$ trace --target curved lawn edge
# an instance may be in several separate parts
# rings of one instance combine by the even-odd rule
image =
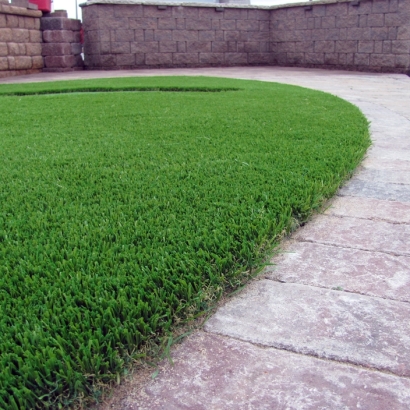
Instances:
[[[141,252],[132,254],[132,269],[125,269],[114,278],[110,276],[105,279],[109,284],[101,282],[100,287],[110,286],[111,292],[116,289],[116,297],[110,300],[110,293],[99,293],[100,301],[78,297],[84,290],[91,289],[96,292],[100,290],[94,284],[102,270],[94,270],[89,267],[88,262],[100,262],[105,253],[97,254],[96,259],[87,259],[87,255],[78,255],[78,264],[73,267],[58,265],[66,275],[73,274],[68,287],[59,289],[52,289],[55,268],[51,269],[42,283],[49,288],[53,296],[52,305],[48,305],[45,300],[41,306],[36,307],[34,299],[30,301],[33,310],[46,306],[51,307],[58,303],[59,298],[65,297],[64,308],[80,307],[82,312],[79,325],[85,321],[85,329],[90,327],[86,322],[92,323],[96,317],[97,322],[96,333],[91,333],[87,339],[95,341],[108,352],[109,356],[101,356],[100,368],[106,366],[106,370],[95,377],[95,366],[92,361],[99,353],[97,345],[85,345],[81,336],[79,345],[70,347],[66,342],[63,330],[68,328],[75,329],[63,310],[61,314],[63,325],[53,322],[59,330],[53,337],[50,333],[52,327],[36,330],[45,337],[38,343],[48,356],[48,362],[41,368],[42,376],[51,368],[51,375],[62,374],[66,379],[65,383],[58,379],[50,382],[52,387],[58,394],[50,395],[50,384],[41,386],[40,380],[26,372],[27,385],[35,386],[37,401],[41,396],[45,406],[53,400],[65,400],[64,405],[72,404],[82,394],[98,395],[100,384],[114,382],[128,366],[142,354],[140,350],[137,354],[133,348],[137,346],[141,347],[150,340],[157,340],[159,344],[162,337],[173,330],[177,320],[193,318],[201,312],[210,308],[223,289],[234,289],[241,285],[260,268],[268,254],[281,238],[299,224],[304,223],[314,211],[319,209],[325,200],[332,196],[359,163],[369,143],[367,123],[356,107],[336,97],[323,93],[292,86],[250,81],[188,77],[180,78],[149,78],[113,80],[95,80],[87,82],[87,87],[102,87],[103,83],[112,89],[126,87],[131,83],[140,82],[146,87],[175,87],[175,83],[179,83],[178,87],[209,87],[210,82],[214,88],[231,86],[236,89],[235,98],[231,100],[229,92],[212,96],[207,109],[205,116],[197,111],[204,102],[191,89],[186,94],[187,100],[181,100],[186,96],[165,95],[169,100],[164,101],[153,93],[154,105],[158,110],[153,119],[151,125],[157,127],[147,138],[148,143],[140,147],[151,155],[150,160],[141,163],[141,172],[149,171],[135,179],[135,174],[126,174],[133,178],[133,184],[129,185],[123,182],[119,191],[117,184],[101,185],[101,190],[97,189],[89,195],[87,189],[91,186],[99,187],[100,179],[94,177],[99,175],[105,180],[118,181],[118,176],[129,171],[124,165],[133,159],[132,155],[127,157],[127,152],[120,143],[128,141],[127,133],[135,128],[121,129],[126,117],[121,117],[115,124],[110,135],[104,135],[104,128],[97,123],[91,125],[99,131],[95,135],[97,144],[87,145],[92,138],[81,140],[74,140],[77,136],[66,128],[59,133],[60,143],[65,150],[58,146],[52,146],[57,154],[52,155],[48,147],[53,144],[53,139],[48,136],[47,143],[42,143],[45,131],[59,130],[53,122],[46,128],[42,128],[33,115],[32,126],[20,134],[31,143],[26,145],[30,148],[29,155],[24,150],[14,151],[14,144],[22,136],[10,131],[2,143],[5,161],[3,167],[12,182],[14,173],[23,170],[31,185],[9,185],[1,194],[0,198],[7,206],[2,216],[0,251],[10,252],[15,256],[27,256],[27,265],[16,263],[15,259],[6,259],[7,253],[0,253],[5,262],[2,273],[11,280],[4,284],[10,294],[14,291],[13,282],[17,279],[12,273],[20,272],[17,278],[24,281],[28,274],[36,279],[46,271],[47,265],[40,259],[30,261],[29,254],[24,253],[20,235],[37,220],[42,221],[43,214],[47,214],[47,223],[70,219],[77,210],[69,209],[75,192],[84,192],[81,203],[93,208],[96,199],[101,198],[104,192],[111,191],[109,212],[115,202],[114,209],[120,210],[127,216],[124,220],[116,213],[109,217],[124,225],[124,221],[129,221],[132,214],[127,205],[131,200],[142,214],[158,208],[164,213],[166,203],[159,204],[152,200],[152,187],[162,187],[153,177],[149,187],[140,185],[149,195],[141,202],[134,196],[124,197],[124,192],[128,194],[130,187],[135,186],[141,176],[148,177],[155,171],[155,175],[165,175],[173,196],[169,197],[172,206],[176,205],[171,215],[178,215],[181,196],[187,205],[184,216],[188,216],[183,225],[179,235],[174,236],[172,231],[178,228],[159,214],[159,222],[150,223],[167,238],[166,243],[175,243],[178,250],[188,242],[194,247],[193,256],[184,257],[169,248],[164,249],[162,253],[151,247],[141,248]],[[110,248],[125,267],[124,257],[130,256],[117,249],[117,244],[123,246],[133,242],[137,249],[143,237],[142,233],[124,232],[108,225],[101,228],[101,224],[92,226],[92,231],[80,224],[72,228],[65,226],[69,238],[77,232],[82,232],[85,243],[115,244]],[[19,225],[9,215],[20,215],[17,202],[11,200],[11,192],[20,199],[27,195],[27,187],[37,189],[24,209],[26,213],[26,222]],[[108,98],[112,106],[123,103],[124,111],[128,107],[122,99],[134,104],[129,95],[121,99],[116,96],[87,96],[95,107],[105,107]],[[60,90],[67,89],[67,81],[63,84],[37,83],[33,85],[14,86],[14,92],[22,92],[22,88],[27,88],[29,92],[39,93],[43,90]],[[29,97],[20,101],[17,97],[8,97],[3,94],[13,92],[12,86],[0,87],[0,106],[4,97],[8,104],[16,104],[25,101],[25,110],[31,110],[36,97]],[[60,260],[58,250],[67,243],[52,234],[47,235],[56,241],[60,240],[57,247],[38,233],[36,239],[45,245],[54,246],[55,264]],[[163,306],[159,289],[166,289],[168,285],[171,290],[170,309],[167,314],[165,307],[152,312],[153,305]],[[153,265],[141,271],[143,281],[129,282],[124,281],[133,269],[139,269],[147,261],[153,261]],[[58,185],[51,187],[44,183],[45,174],[36,177],[36,169],[46,163],[47,167],[43,169],[51,172],[48,183],[55,181],[58,176]],[[58,109],[58,104],[68,104],[62,95],[53,97],[50,107],[66,120],[65,112]],[[149,286],[153,293],[151,298],[140,294],[135,299],[135,293],[145,281],[149,284],[154,274],[155,280]],[[115,108],[104,111],[99,121],[112,125],[115,120]],[[60,363],[70,363],[69,351],[81,351],[76,359],[70,373],[64,366],[60,368]],[[83,120],[91,120],[89,108],[86,104],[75,112]],[[155,262],[160,256],[166,261],[157,267],[161,270],[166,270],[173,279],[155,273]],[[0,380],[0,390],[6,391],[4,386],[20,374],[11,368],[8,379]],[[179,154],[178,161],[167,157],[167,153],[179,145],[184,145]],[[340,151],[321,156],[322,151],[332,147],[337,136]],[[29,337],[33,334],[34,329],[19,323],[16,329]],[[28,391],[23,389],[19,399],[27,406],[33,399]],[[107,161],[105,157],[106,152],[101,147],[109,141],[113,146],[110,152],[113,161]],[[91,126],[72,119],[77,126],[83,124],[85,133],[89,137],[93,137]],[[85,102],[81,99],[85,96],[70,95],[73,110],[77,104]],[[61,210],[53,200],[57,195],[68,199]],[[147,109],[138,124],[141,129],[153,111]],[[172,111],[176,106],[183,114],[179,119],[167,114],[167,109]],[[22,118],[28,114],[24,109],[15,118],[15,123],[22,128]],[[81,172],[74,178],[77,170],[70,161],[76,157],[81,164]],[[197,220],[197,215],[207,216],[210,225],[201,225]],[[130,328],[119,335],[119,345],[115,340],[115,330],[120,333],[125,322]],[[131,217],[136,226],[143,226],[147,221],[138,219],[138,214]],[[0,123],[0,129],[8,130],[12,124],[4,118]],[[73,83],[73,90],[85,89],[83,81]],[[88,305],[99,311],[93,319],[92,313],[86,315]],[[126,159],[121,170],[115,167],[119,158]],[[191,178],[194,182],[192,190],[184,191],[185,184],[189,184]],[[229,231],[224,231],[224,221],[233,221]],[[31,352],[26,353],[33,364],[36,353],[35,349]],[[7,242],[13,234],[13,241],[20,243],[18,248]],[[216,182],[211,186],[204,186],[204,180],[211,179]],[[101,160],[98,164],[93,162],[93,154],[101,156]],[[94,233],[93,241],[87,242],[88,231]],[[17,368],[21,365],[18,356],[20,351],[15,351]],[[72,141],[82,143],[84,147],[80,151]],[[104,360],[113,361],[113,368],[104,365]],[[204,156],[192,158],[199,148]],[[98,151],[86,156],[89,146]],[[271,152],[272,140],[275,136],[275,153]],[[60,212],[54,220],[50,209]],[[304,164],[298,161],[303,154],[307,156]],[[41,102],[48,103],[48,96],[41,96]],[[227,192],[227,196],[220,196],[222,186]],[[280,97],[284,108],[275,105]],[[64,143],[65,130],[71,137]],[[90,213],[87,217],[87,227],[91,222],[89,216],[98,215]],[[139,319],[132,319],[138,316],[132,306],[138,307]],[[168,123],[174,126],[177,132],[167,128]],[[32,314],[33,322],[40,311],[38,310]],[[3,406],[11,405],[2,396]],[[280,127],[276,127],[276,121],[282,116]],[[210,191],[212,196],[208,204],[206,197]],[[96,231],[97,227],[106,230],[100,234]],[[349,126],[354,117],[358,124]],[[43,271],[35,271],[37,266],[43,266]],[[126,306],[129,311],[121,310],[128,303],[131,298],[131,303]],[[69,193],[64,197],[61,186]],[[170,223],[168,230],[163,229],[164,224]],[[195,135],[195,144],[191,140],[190,135]],[[78,270],[78,266],[84,266],[84,272]],[[185,132],[184,140],[177,138]],[[346,133],[340,132],[337,127],[342,127]],[[13,308],[5,313],[13,315]],[[73,286],[80,280],[81,287]],[[252,144],[246,141],[252,135]],[[202,234],[197,237],[195,233],[202,230]],[[22,296],[17,293],[13,295],[17,299]],[[144,104],[153,103],[145,98]],[[10,105],[9,116],[14,111]],[[198,266],[203,268],[203,272],[198,272]],[[277,174],[271,170],[277,166]],[[16,303],[16,308],[22,309],[21,305]],[[139,258],[140,265],[133,262]],[[190,228],[193,224],[195,228],[191,233]],[[214,135],[223,137],[215,140]],[[237,94],[243,92],[243,99]],[[311,132],[313,137],[305,138]],[[166,136],[159,140],[158,135]],[[138,105],[143,112],[144,106]],[[147,251],[148,259],[143,255]],[[13,398],[13,394],[8,393],[9,397]],[[112,140],[114,134],[118,139]],[[28,205],[35,209],[30,211]],[[298,125],[297,120],[304,122]],[[29,235],[23,236],[26,241]],[[22,338],[21,345],[26,343]],[[66,298],[70,291],[70,299]],[[3,357],[10,360],[11,356]],[[150,144],[156,148],[150,149]],[[186,117],[191,121],[185,122]],[[148,127],[144,132],[149,133]],[[327,133],[333,134],[328,138]],[[53,173],[57,169],[58,175]],[[285,184],[292,184],[290,188]],[[149,228],[146,233],[151,233]],[[58,118],[52,120],[58,122]],[[293,198],[295,191],[297,195]]]

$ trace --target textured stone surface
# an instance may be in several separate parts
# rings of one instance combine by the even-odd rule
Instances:
[[[296,283],[331,289],[338,289],[346,291],[396,300],[410,302],[410,257],[395,256],[380,252],[373,252],[343,248],[307,242],[293,242],[284,248],[284,253],[276,257],[271,261],[275,265],[269,267],[263,275],[267,278],[283,282]]]
[[[406,184],[401,184],[387,183],[375,181],[368,181],[357,178],[354,178],[338,192],[340,195],[344,195],[362,197],[393,201],[410,202],[410,185]]]
[[[356,364],[371,368],[389,371],[401,376],[410,376],[410,307],[408,303],[387,300],[338,291],[318,288],[297,284],[280,283],[268,280],[261,280],[252,284],[243,292],[220,309],[205,325],[206,331],[223,335],[258,344],[328,359]]]
[[[325,211],[325,214],[342,217],[343,216],[367,219],[376,219],[394,223],[403,223],[410,224],[410,203],[403,202],[387,201],[370,198],[356,197],[346,197],[336,197]]]
[[[117,408],[125,410],[193,409],[198,410],[241,410],[246,409],[269,410],[275,409],[306,410],[328,409],[401,410],[407,409],[410,398],[410,380],[386,374],[369,371],[359,367],[354,367],[269,348],[263,348],[244,342],[215,335],[198,332],[177,348],[173,355],[174,367],[165,362],[161,367],[158,378],[150,382],[146,389],[121,401]]]
[[[333,216],[322,215],[314,219],[314,223],[310,223],[298,231],[294,236],[295,239],[303,241],[316,242],[324,244],[373,251],[380,251],[397,255],[410,256],[410,225],[404,224],[392,224],[384,221],[368,220],[356,218],[341,218]]]

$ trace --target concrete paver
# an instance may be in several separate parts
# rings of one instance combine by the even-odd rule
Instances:
[[[353,217],[367,219],[378,219],[393,223],[403,223],[410,224],[410,202],[387,201],[370,198],[361,198],[345,196],[343,197],[337,197],[326,210],[324,213],[328,215]]]
[[[405,303],[292,283],[282,283],[266,280],[260,280],[250,285],[248,289],[221,308],[207,323],[205,327],[206,331],[227,336],[257,344],[328,359],[356,364],[371,368],[388,371],[401,376],[410,376],[410,305]]]
[[[292,242],[283,253],[273,259],[274,266],[268,268],[264,274],[266,278],[288,283],[298,283],[318,287],[322,287],[330,289],[338,289],[355,293],[401,301],[410,302],[410,257],[395,256],[384,253],[364,251],[355,249],[350,249],[307,242]]]
[[[298,231],[294,236],[295,239],[303,241],[316,242],[329,245],[380,252],[384,252],[397,255],[410,256],[410,225],[406,224],[392,224],[388,222],[347,217],[343,218],[327,215],[320,215],[314,219],[314,223],[310,223]]]
[[[410,401],[410,380],[357,367],[269,348],[263,348],[235,339],[199,332],[177,348],[173,356],[174,364],[172,371],[167,364],[161,370],[162,376],[152,382],[142,395],[137,398],[130,397],[122,402],[121,409],[157,410],[161,409],[172,410],[192,409],[199,410],[308,410],[341,410],[350,409],[373,410],[406,410]]]
[[[383,200],[402,202],[410,202],[410,185],[397,184],[365,180],[362,180],[359,173],[359,176],[354,178],[346,185],[339,190],[339,195],[344,195],[378,199]]]
[[[283,254],[273,260],[276,266],[268,268],[262,275],[268,278],[256,282],[219,309],[206,326],[207,333],[198,332],[189,338],[173,352],[175,367],[164,361],[156,379],[129,389],[125,398],[115,398],[105,409],[272,409],[293,409],[297,410],[338,409],[400,410],[409,408],[410,398],[409,260],[410,253],[410,78],[404,75],[362,73],[279,67],[231,67],[227,68],[135,70],[108,72],[87,71],[70,73],[42,74],[0,80],[4,83],[154,75],[199,75],[272,81],[296,85],[332,93],[358,106],[369,120],[373,146],[352,179],[341,189],[331,207],[296,233]]]

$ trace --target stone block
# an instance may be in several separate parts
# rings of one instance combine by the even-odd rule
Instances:
[[[395,58],[395,67],[402,68],[404,68],[408,70],[410,69],[410,55],[396,55]]]
[[[260,31],[265,32],[269,32],[270,30],[270,25],[269,21],[268,21],[262,20],[264,21],[259,21],[259,23]],[[303,27],[299,27],[300,29]]]
[[[181,53],[186,52],[186,42],[184,41],[178,41],[177,44],[177,52]]]
[[[383,54],[371,54],[370,56],[370,60],[369,64],[370,66],[383,67],[394,67],[395,65],[395,55],[391,54],[387,55]]]
[[[14,58],[15,64],[15,68],[14,69],[18,70],[22,70],[31,69],[32,67],[32,58],[29,56],[17,56],[15,57]]]
[[[364,28],[352,28],[348,30],[347,29],[346,38],[348,40],[362,40],[360,41],[367,40],[371,40],[372,36],[371,32],[371,28],[366,27]]]
[[[397,39],[400,40],[410,40],[410,25],[408,26],[406,26],[398,27],[397,35]],[[0,28],[0,33],[1,33],[1,29]],[[0,35],[0,40],[1,38],[1,34]]]
[[[331,28],[335,28],[336,26],[336,17],[334,16],[329,16],[325,17],[322,17],[321,20],[321,27],[325,29]]]
[[[257,65],[270,65],[272,60],[271,54],[269,53],[249,53],[248,56],[248,64]]]
[[[25,29],[12,29],[12,41],[18,43],[22,43],[29,42],[30,36],[30,34],[29,30]]]
[[[0,42],[9,42],[13,40],[12,31],[10,28],[0,28]]]
[[[8,49],[7,55],[12,56],[25,55],[25,49],[23,53],[22,54],[19,48],[19,43],[13,43],[9,42],[8,44],[7,42],[7,51]],[[25,44],[20,44],[23,45],[25,48]]]
[[[237,30],[248,31],[259,31],[259,21],[257,20],[238,20],[236,26],[237,26]]]
[[[172,53],[150,53],[152,54],[147,54],[145,58],[145,64],[149,66],[159,65],[164,66],[170,66],[173,64]]]
[[[305,53],[305,63],[308,65],[320,65],[324,64],[324,53]]]
[[[388,36],[389,40],[396,40],[397,38],[398,28],[396,27],[389,27],[389,29]]]
[[[23,21],[24,21],[24,27],[22,28],[31,29],[36,29],[36,18],[26,17],[25,17]]]
[[[159,52],[177,52],[177,42],[173,41],[163,41],[159,42]]]
[[[384,14],[369,14],[367,18],[367,25],[370,27],[383,27],[385,18],[384,19]]]
[[[45,67],[50,68],[70,68],[74,66],[75,64],[75,57],[71,55],[67,55],[63,56],[46,56],[44,59]]]
[[[128,66],[134,66],[135,64],[135,54],[119,54],[121,55],[117,55],[117,59],[116,60],[117,66],[121,67]]]
[[[154,41],[155,39],[155,30],[147,29],[145,30],[144,31],[144,36],[143,40],[146,41]]]
[[[269,32],[249,31],[242,31],[241,33],[240,31],[240,36],[239,40],[242,41],[269,41],[270,37]],[[299,30],[295,32],[298,34],[307,31],[301,30]],[[306,38],[308,38],[310,33],[306,33]],[[296,37],[299,38],[299,36]]]
[[[121,29],[119,30],[115,30],[114,39],[115,42],[130,42],[135,40],[134,35],[134,30],[132,29]]]
[[[25,44],[25,54],[29,56],[41,56],[42,52],[42,45],[39,43],[29,43]]]
[[[98,30],[94,30],[90,31],[85,31],[84,36],[85,43],[95,43],[101,41],[111,42],[111,31],[109,30],[102,30],[96,31]]]
[[[295,19],[294,21],[295,29],[301,30],[305,30],[308,29],[308,19],[304,18],[299,18],[301,19]]]
[[[305,63],[305,53],[300,52],[298,53],[287,53],[287,63],[290,64],[301,65]]]
[[[74,32],[72,31],[65,30],[57,31],[45,30],[47,31],[43,31],[43,39],[45,43],[70,43],[74,41]]]
[[[111,19],[114,18],[115,14],[114,16],[116,6],[107,4],[97,5],[98,13],[95,17],[103,18],[103,19],[107,18]],[[85,8],[88,9],[88,8],[89,7]]]
[[[247,10],[246,9],[234,8],[226,8],[222,14],[224,19],[244,20],[248,18]]]
[[[128,20],[128,24],[130,29],[156,29],[157,27],[157,18],[131,18],[129,19]]]
[[[4,14],[0,14],[0,28],[4,28],[8,27],[6,25],[6,15]]]
[[[389,0],[373,0],[372,3],[372,13],[385,13],[389,12]]]
[[[1,42],[0,43],[0,56],[7,56],[8,54],[8,48],[7,43]]]
[[[340,40],[343,35],[343,29],[325,29],[324,36],[325,40],[329,41],[334,40]],[[312,31],[312,36],[313,38],[314,31]],[[342,36],[340,35],[341,33],[342,31]]]
[[[375,27],[371,28],[371,39],[374,40],[387,40],[388,38],[388,28],[386,27]]]
[[[142,28],[140,27],[132,27],[131,24],[132,19],[122,18],[107,18],[103,19],[99,19],[99,26],[105,29],[118,29],[137,28]]]
[[[114,16],[117,17],[125,17],[129,18],[142,17],[143,15],[143,7],[144,6],[135,4],[136,5],[127,4],[123,4],[125,5],[116,5],[115,9],[114,10]],[[122,64],[125,65],[133,65],[131,64]],[[119,57],[117,55],[117,62]]]
[[[173,33],[173,40],[178,41],[197,41],[198,39],[198,31],[196,30],[175,30]]]
[[[315,27],[315,20],[317,19],[313,18],[308,18],[307,21],[307,28],[310,29],[314,29]]]
[[[154,33],[154,40],[159,41],[171,41],[173,40],[173,36],[172,35],[173,31],[171,30],[156,30]]]
[[[324,60],[324,64],[327,65],[338,65],[339,61],[339,54],[337,53],[325,53]]]
[[[359,18],[359,27],[367,27],[367,21],[368,15],[360,15]]]
[[[188,52],[186,53],[174,53],[173,56],[173,64],[178,65],[197,65],[199,62],[199,53],[193,52]]]
[[[157,5],[153,6],[149,5],[144,5],[143,8],[143,17],[167,18],[172,18],[172,8],[174,7],[168,7],[165,9],[158,9]]]
[[[359,41],[358,44],[358,52],[361,53],[373,53],[374,51],[374,41]]]
[[[48,17],[42,17],[40,25],[42,30],[66,30],[79,31],[81,28],[81,21],[73,19],[66,18]]]
[[[388,13],[384,15],[384,25],[388,27],[397,26],[399,26],[401,23],[401,19],[399,14],[395,13]]]
[[[392,43],[392,50],[391,50],[393,54],[410,54],[410,40],[394,40],[390,43]]]
[[[326,5],[326,16],[340,16],[347,15],[348,11],[348,7],[347,3],[332,3]]]
[[[187,53],[196,53],[200,52],[207,53],[211,52],[212,50],[211,42],[201,41],[193,41],[195,42],[188,41],[187,44]]]
[[[100,43],[85,43],[84,46],[84,54],[85,56],[92,55],[97,55],[101,54],[100,45]]]
[[[223,30],[228,31],[232,31],[236,30],[236,20],[227,20],[225,19],[220,21],[220,29]]]
[[[314,51],[314,46],[315,42],[313,41],[304,41],[302,42],[295,42],[295,52],[308,52],[313,53]]]
[[[248,57],[247,53],[233,53],[227,52],[229,53],[225,53],[225,63],[228,65],[246,65],[248,62]]]
[[[228,51],[228,42],[222,41],[216,41],[212,42],[212,52],[215,53],[224,53]]]
[[[176,21],[176,29],[178,30],[182,30],[186,29],[185,19],[181,18],[177,18]]]
[[[368,54],[356,53],[354,56],[354,64],[358,66],[368,66],[369,64],[369,60],[370,54]]]
[[[9,68],[9,64],[8,59],[9,58],[0,56],[0,71],[7,71]]]
[[[130,42],[112,42],[111,45],[111,53],[114,54],[130,54],[131,52]]]
[[[189,30],[211,30],[212,28],[212,22],[210,19],[198,20],[194,20],[186,19],[186,29]]]
[[[207,31],[199,31],[198,34],[198,40],[201,41],[214,41],[215,39],[215,31],[211,30]]]
[[[390,0],[389,5],[389,12],[398,12],[398,6],[399,0]]]
[[[169,30],[176,29],[176,19],[174,18],[159,18],[158,21],[158,29],[165,30]]]
[[[100,63],[101,67],[106,68],[115,67],[116,65],[116,56],[114,55],[101,55],[100,58]]]
[[[315,42],[314,51],[316,53],[333,53],[335,50],[335,42],[333,41],[317,41]]]
[[[388,40],[384,40],[386,41],[383,41],[382,52],[386,54],[388,54],[392,53],[392,41]]]
[[[216,30],[215,33],[215,41],[224,41],[224,31],[220,30]]]
[[[336,16],[336,27],[339,28],[347,28],[358,27],[359,25],[359,16],[357,15],[344,15],[340,16]]]
[[[200,53],[199,56],[199,64],[214,65],[221,65],[225,64],[225,55],[222,53]]]
[[[111,54],[111,43],[107,41],[101,41],[101,43],[99,45],[99,53],[104,54]],[[87,47],[85,50],[87,51]]]
[[[44,43],[42,46],[42,52],[40,53],[44,56],[56,56],[67,55],[71,55],[71,44],[69,43]]]
[[[292,19],[305,18],[305,12],[304,7],[289,7],[288,9],[287,7],[287,11],[286,15],[287,19]]]
[[[265,21],[269,21],[270,19],[270,12],[269,10],[255,9],[249,9],[248,12],[248,19],[254,20]]]
[[[379,54],[383,53],[382,52],[383,45],[383,41],[374,41],[374,53]]]
[[[29,30],[29,39],[30,43],[42,43],[43,41],[43,33],[39,30]]]
[[[259,42],[245,42],[244,44],[243,51],[249,53],[259,53],[260,51],[259,46]]]
[[[341,53],[353,53],[357,52],[357,41],[336,41],[335,50],[336,52]]]
[[[311,39],[314,40],[328,40],[328,36],[327,35],[331,29],[318,29],[316,30],[312,30],[311,33]]]
[[[19,21],[18,16],[9,14],[7,14],[6,17],[6,27],[11,28],[19,28]]]
[[[240,40],[240,32],[238,31],[225,31],[224,34],[224,40],[227,41],[236,41]]]
[[[130,52],[131,54],[140,53],[145,53],[149,54],[158,53],[159,51],[159,44],[156,40],[152,42],[147,42],[141,43],[137,42],[131,43],[130,48]]]

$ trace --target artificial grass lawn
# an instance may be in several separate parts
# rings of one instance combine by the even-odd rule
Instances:
[[[266,254],[295,224],[302,223],[330,197],[358,164],[369,144],[368,123],[356,107],[336,97],[320,92],[280,84],[211,78],[153,77],[0,86],[0,368],[0,409],[67,407],[85,397],[98,397],[100,386],[120,377],[147,341],[169,333],[176,321],[184,320],[207,308],[222,291],[236,288],[261,264]],[[180,90],[167,92],[83,92],[103,89]],[[71,94],[51,94],[66,91]]]

